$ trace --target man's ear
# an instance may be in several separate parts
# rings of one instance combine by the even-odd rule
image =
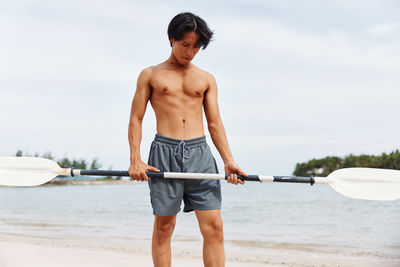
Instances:
[[[171,47],[173,46],[171,45],[175,42],[174,38],[170,37],[169,39]]]

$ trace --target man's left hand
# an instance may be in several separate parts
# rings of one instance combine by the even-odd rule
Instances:
[[[237,178],[238,173],[239,174],[246,177],[248,176],[239,166],[234,160],[230,160],[225,163],[225,173],[230,175],[229,176],[227,179],[227,182],[230,183],[237,185],[238,184],[244,184],[244,181],[240,179]]]

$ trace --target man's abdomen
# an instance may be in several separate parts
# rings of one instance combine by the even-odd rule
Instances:
[[[153,105],[153,108],[155,112],[157,124],[157,133],[161,135],[181,140],[185,140],[194,138],[199,137],[204,135],[204,130],[203,119],[202,106],[201,104],[192,106],[184,105],[177,107],[173,105],[168,106],[168,103],[164,103],[162,107]]]

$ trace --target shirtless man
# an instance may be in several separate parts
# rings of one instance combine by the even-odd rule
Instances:
[[[205,266],[224,266],[223,224],[220,213],[221,201],[220,181],[210,180],[195,180],[152,178],[148,179],[145,171],[203,172],[214,173],[218,172],[215,161],[205,140],[203,122],[203,107],[206,116],[208,127],[212,140],[223,160],[226,173],[230,175],[227,181],[233,184],[244,184],[241,180],[237,179],[237,174],[246,175],[235,162],[229,148],[223,124],[220,117],[217,99],[217,87],[215,79],[211,74],[196,67],[191,62],[201,47],[206,48],[213,34],[201,18],[190,13],[181,13],[174,17],[168,26],[168,35],[172,49],[170,57],[161,64],[144,69],[138,77],[137,86],[132,105],[129,127],[130,159],[129,173],[133,180],[142,181],[149,181],[151,201],[155,217],[152,242],[152,252],[154,267],[171,266],[171,250],[170,243],[180,205],[184,201],[184,212],[195,211],[203,238],[203,259]],[[142,130],[142,121],[149,99],[155,112],[157,124],[157,134],[151,146],[148,164],[142,161],[140,155],[140,146]]]

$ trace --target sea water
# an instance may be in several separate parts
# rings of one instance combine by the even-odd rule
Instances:
[[[339,254],[358,257],[376,257],[384,259],[400,260],[400,201],[372,201],[351,199],[341,195],[326,185],[285,184],[248,182],[243,186],[235,186],[222,182],[223,202],[221,211],[224,222],[225,241],[229,245],[241,250],[257,249],[261,250],[265,249],[284,250],[288,253],[328,253],[334,255]],[[93,238],[106,240],[151,239],[153,219],[147,182],[137,184],[119,185],[111,184],[101,185],[49,186],[18,188],[0,187],[0,233],[40,236],[56,238]],[[185,214],[181,212],[178,216],[173,239],[178,243],[193,247],[201,246],[201,236],[194,213]]]

